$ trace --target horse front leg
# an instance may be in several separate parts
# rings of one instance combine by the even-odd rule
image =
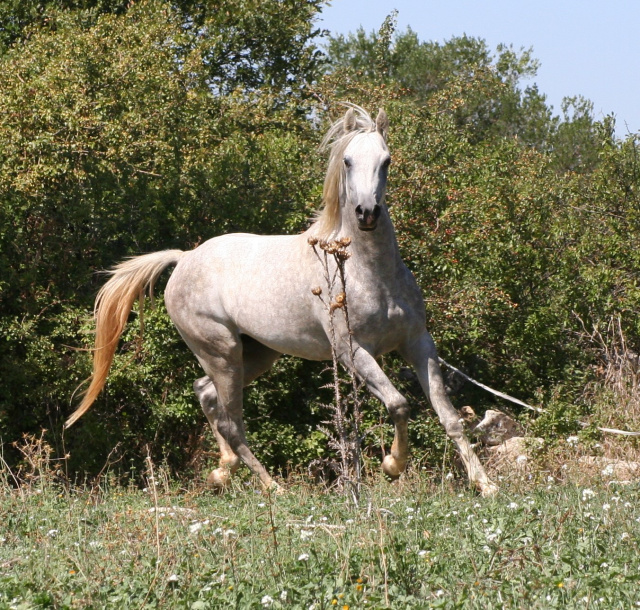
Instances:
[[[395,430],[394,438],[390,453],[385,456],[382,463],[382,470],[390,479],[396,479],[405,471],[408,458],[408,432],[409,406],[407,401],[401,393],[396,389],[378,364],[373,356],[362,347],[358,347],[353,353],[353,363],[356,373],[372,393],[385,405],[394,424]],[[349,367],[351,366],[350,358],[344,357],[344,364]]]
[[[400,350],[401,354],[415,369],[424,392],[429,398],[431,403],[448,435],[455,444],[467,471],[470,483],[476,486],[483,496],[489,496],[495,494],[498,488],[488,477],[481,463],[464,433],[459,414],[451,403],[446,393],[442,375],[438,360],[436,347],[429,333],[425,330],[423,334],[406,345]]]

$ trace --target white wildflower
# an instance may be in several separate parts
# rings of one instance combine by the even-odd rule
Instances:
[[[421,550],[418,552],[418,556],[421,557],[423,557],[427,555],[428,552],[425,550]]]
[[[582,499],[583,501],[587,501],[592,498],[596,495],[591,489],[585,488],[582,492]]]
[[[189,528],[190,533],[194,534],[198,532],[203,526],[202,522],[197,522],[190,525]]]
[[[309,560],[309,556],[307,553],[303,553],[299,555],[298,560],[299,561],[303,561],[305,562]]]
[[[301,530],[300,532],[300,536],[302,540],[304,540],[313,536],[313,531],[311,530]]]
[[[167,579],[167,581],[171,583],[173,582],[177,582],[179,579],[179,577],[174,573],[175,574],[171,574]]]
[[[567,436],[566,442],[571,446],[575,446],[578,444],[579,440],[580,439],[576,436],[569,436],[568,438]]]
[[[605,503],[602,507],[604,511],[608,511],[610,508],[610,504]]]
[[[286,602],[288,593],[286,590],[283,590],[280,595],[280,599],[285,602]]]
[[[518,508],[518,504],[515,502],[511,502],[507,507],[513,510],[514,510]]]
[[[614,465],[612,464],[608,464],[601,472],[603,476],[608,477],[612,477],[614,474]]]
[[[55,537],[57,535],[58,531],[57,529],[52,529],[47,532],[47,536],[51,537]]]
[[[268,595],[264,595],[261,600],[261,604],[265,607],[270,607],[273,603],[273,598]]]

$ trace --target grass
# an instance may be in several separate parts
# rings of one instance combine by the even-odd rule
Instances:
[[[622,486],[595,480],[587,487],[540,476],[538,480],[505,480],[497,497],[484,500],[457,481],[436,481],[430,473],[413,471],[396,485],[376,479],[364,486],[361,506],[357,508],[333,492],[326,492],[302,480],[289,480],[286,495],[266,496],[251,480],[235,481],[228,493],[218,496],[196,486],[185,489],[170,481],[163,471],[147,473],[146,489],[118,484],[113,478],[102,479],[102,484],[75,488],[56,482],[55,468],[34,469],[18,488],[6,468],[0,482],[0,608],[312,608],[316,610],[335,608],[628,608],[640,605],[639,580],[640,489],[637,484]]]

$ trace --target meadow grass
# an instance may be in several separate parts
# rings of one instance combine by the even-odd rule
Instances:
[[[266,495],[253,480],[236,480],[225,495],[214,495],[198,485],[182,489],[161,471],[146,477],[144,489],[104,477],[99,485],[72,486],[58,482],[53,474],[41,473],[18,486],[6,468],[0,482],[0,608],[312,608],[316,610],[335,608],[630,608],[640,604],[638,543],[640,532],[639,486],[592,481],[588,487],[546,476],[532,479],[505,480],[497,497],[482,499],[460,481],[438,480],[432,473],[414,471],[395,484],[373,477],[364,485],[361,504],[358,508],[333,491],[326,491],[302,479],[290,479],[285,495]]]

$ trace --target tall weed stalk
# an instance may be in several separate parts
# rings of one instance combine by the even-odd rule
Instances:
[[[345,265],[351,255],[348,250],[351,240],[348,236],[329,242],[310,237],[309,243],[322,267],[325,287],[313,287],[312,292],[322,303],[328,315],[331,347],[334,401],[332,405],[327,405],[331,418],[318,427],[327,436],[329,446],[337,452],[339,460],[331,465],[337,476],[337,485],[358,504],[361,492],[362,472],[362,402],[360,398],[361,383],[355,374],[354,351],[352,332],[349,316],[349,302],[347,296]],[[341,374],[340,365],[346,361],[347,379]],[[337,312],[341,312],[343,325],[339,323],[335,317]],[[336,327],[342,327],[340,332]]]

